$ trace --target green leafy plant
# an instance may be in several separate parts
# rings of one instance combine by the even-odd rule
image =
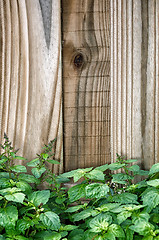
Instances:
[[[100,166],[74,170],[61,174],[57,176],[49,170],[48,164],[59,164],[54,155],[53,151],[55,140],[44,146],[42,153],[38,154],[36,158],[26,164],[27,167],[15,164],[16,159],[26,162],[26,159],[17,155],[18,151],[13,149],[6,134],[4,136],[4,144],[1,144],[2,152],[0,156],[0,239],[16,239],[21,240],[25,239],[64,240],[128,240],[138,239],[149,240],[159,240],[159,163],[153,165],[149,171],[141,170],[135,159],[127,159],[118,155],[116,161],[113,163]],[[140,181],[136,181],[136,176],[144,176],[144,180]],[[40,190],[41,184],[45,184],[45,189]],[[31,166],[31,175],[27,172]]]

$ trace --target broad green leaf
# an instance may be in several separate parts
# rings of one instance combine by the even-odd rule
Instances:
[[[152,214],[151,215],[151,221],[155,223],[159,223],[159,214],[158,213],[154,213]]]
[[[94,170],[96,170],[103,171],[103,172],[107,170],[109,167],[109,166],[110,165],[106,164],[95,168]]]
[[[48,160],[45,160],[48,162],[52,164],[59,164],[61,163],[55,160],[50,160],[52,159]]]
[[[142,240],[151,240],[155,239],[153,236],[149,235],[150,236],[143,237]]]
[[[70,202],[74,202],[82,198],[85,198],[85,187],[88,185],[84,184],[80,184],[76,185],[72,187],[68,190],[68,194]]]
[[[87,240],[92,240],[93,239],[94,240],[95,235],[97,235],[97,234],[90,231],[91,230],[86,230],[84,233],[84,238],[82,239]]]
[[[73,217],[74,221],[78,221],[83,220],[91,216],[96,215],[99,213],[95,210],[91,209],[86,209],[84,210],[79,213],[74,214]]]
[[[87,203],[86,203],[82,205],[72,206],[74,207],[70,207],[64,212],[71,212],[69,213],[74,212],[75,212],[81,209],[82,209],[87,206]]]
[[[89,198],[98,198],[105,197],[109,191],[109,188],[107,184],[99,183],[94,183],[87,185],[85,189],[86,191],[86,197]]]
[[[19,176],[19,180],[25,181],[29,183],[39,183],[39,180],[32,175],[26,174],[20,174]]]
[[[139,165],[133,165],[129,167],[128,170],[134,172],[139,172],[140,168]]]
[[[123,222],[132,215],[132,212],[124,211],[123,211],[117,215],[118,224],[121,224]]]
[[[37,207],[41,204],[46,204],[48,202],[50,195],[50,191],[48,190],[44,190],[40,191],[36,191],[30,194],[29,194],[28,198],[30,202],[31,202]]]
[[[0,189],[7,188],[11,187],[11,184],[9,179],[4,178],[0,178]]]
[[[147,211],[149,212],[159,204],[159,190],[157,189],[151,189],[148,191],[145,192],[147,193],[143,193],[142,200],[144,205],[147,205]]]
[[[31,187],[27,182],[23,181],[20,181],[16,183],[16,186],[24,192],[28,194],[29,193],[33,190],[32,189]]]
[[[34,159],[26,164],[28,165],[26,166],[33,167],[37,167],[40,163],[40,162],[39,158],[35,158],[37,159]]]
[[[14,172],[27,172],[27,170],[25,166],[20,165],[16,165],[9,168]]]
[[[16,226],[16,230],[20,233],[21,233],[25,234],[25,230],[29,228],[31,225],[30,221],[32,221],[28,218],[26,219],[18,219]]]
[[[124,165],[125,167],[125,164],[117,163],[113,163],[109,165],[109,169],[112,170],[117,170],[123,167]]]
[[[129,159],[124,161],[126,162],[124,163],[130,163],[137,162],[139,160],[133,159]]]
[[[145,211],[141,211],[143,212],[133,212],[132,217],[131,215],[132,221],[133,224],[137,224],[139,222],[144,221],[148,222],[150,218],[150,215]]]
[[[28,160],[26,158],[19,156],[15,156],[14,159],[21,160]]]
[[[159,179],[155,179],[153,180],[147,181],[147,183],[150,187],[151,186],[158,188],[159,186]]]
[[[149,235],[150,231],[151,233],[153,229],[154,230],[155,228],[152,224],[145,221],[138,221],[137,224],[133,225],[132,224],[129,228],[134,231],[138,233],[139,233],[139,234],[144,236]]]
[[[131,193],[127,193],[126,192],[116,195],[115,194],[112,198],[113,201],[116,202],[124,204],[130,203],[134,203],[138,204],[137,199],[137,195]]]
[[[128,228],[128,225],[125,231],[125,236],[126,234],[125,240],[133,240],[134,238],[133,239],[134,231]]]
[[[35,236],[35,239],[39,240],[37,239],[44,240],[60,240],[61,238],[61,233],[59,233],[52,231],[53,232],[45,231],[40,231],[42,232],[38,232]]]
[[[15,224],[18,219],[18,211],[16,207],[14,206],[9,206],[3,209],[1,207],[0,212],[0,224],[1,226],[6,228],[7,229],[11,229],[15,227]]]
[[[150,170],[149,173],[150,176],[155,173],[159,172],[159,163],[157,163],[153,165]]]
[[[105,178],[105,176],[102,171],[94,169],[94,170],[91,171],[85,175],[87,178],[94,180],[99,180],[103,181]]]
[[[21,192],[21,189],[14,187],[12,188],[7,188],[0,190],[0,194],[4,196],[8,194],[13,194],[19,192]]]
[[[48,229],[49,229],[53,230],[58,231],[60,227],[61,226],[59,217],[56,213],[49,211],[44,213],[43,212],[40,216],[40,219],[47,228]]]
[[[102,212],[106,212],[111,210],[120,206],[120,204],[118,203],[106,203],[108,204],[104,204],[97,208],[96,209]]]
[[[92,168],[88,168],[84,169],[77,169],[77,170],[74,174],[73,176],[74,182],[77,182],[78,180],[86,175],[86,173],[92,170]]]
[[[104,240],[106,239],[107,240],[116,240],[116,236],[115,238],[114,234],[109,231],[103,235]]]
[[[40,167],[42,168],[34,168],[31,170],[33,175],[37,178],[40,178],[42,174],[46,171],[46,168],[44,167]]]
[[[56,177],[56,182],[59,183],[66,183],[70,181],[70,179],[65,177],[63,177],[60,175]]]
[[[116,224],[111,224],[108,229],[109,232],[110,230],[111,234],[112,232],[114,236],[118,238],[124,238],[125,236],[123,229],[121,228],[122,227]]]
[[[131,180],[134,178],[132,176],[122,173],[116,173],[118,174],[113,174],[112,177],[113,177],[112,182],[118,183],[121,184],[126,184],[127,182],[127,180]]]
[[[23,236],[14,236],[14,239],[17,240],[27,240],[29,239]]]
[[[25,194],[21,193],[13,193],[15,194],[5,195],[5,198],[9,201],[11,201],[19,203],[23,203],[25,196]]]
[[[71,231],[78,228],[78,226],[72,225],[67,225],[63,227],[62,230],[67,231]]]
[[[70,240],[85,240],[83,238],[84,234],[84,230],[82,229],[76,229],[72,231],[71,231],[68,238]]]
[[[84,176],[84,174],[92,170],[93,168],[92,166],[91,168],[79,169],[74,170],[61,174],[60,176],[68,178],[74,177],[74,176],[78,171],[78,174],[76,175]]]
[[[108,227],[112,222],[112,217],[109,215],[105,213],[102,213],[92,219],[89,223],[89,227],[90,227],[92,232],[100,232],[98,233],[105,231],[107,231]]]

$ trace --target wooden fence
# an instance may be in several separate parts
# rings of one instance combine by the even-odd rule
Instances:
[[[60,172],[78,168],[100,165],[114,161],[116,153],[138,158],[147,169],[154,163],[159,161],[159,84],[158,80],[159,72],[158,64],[159,60],[158,54],[159,42],[159,0],[34,0],[0,0],[0,129],[0,141],[3,141],[3,132],[7,133],[15,148],[20,148],[20,154],[30,159],[35,157],[37,152],[41,150],[42,146],[52,139],[57,138],[55,149],[57,159],[60,159],[61,165],[53,167],[54,172]]]

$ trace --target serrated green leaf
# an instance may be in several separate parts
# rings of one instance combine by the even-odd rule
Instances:
[[[61,233],[53,232],[55,231],[49,232],[51,231],[40,231],[42,232],[38,232],[35,236],[35,239],[44,240],[60,240],[61,238]]]
[[[126,192],[116,195],[113,196],[112,199],[114,202],[123,203],[121,204],[133,203],[138,204],[137,199],[137,195],[131,193],[127,193]]]
[[[61,163],[55,160],[45,160],[48,162],[52,164],[59,164]]]
[[[129,159],[124,161],[126,162],[124,163],[130,163],[137,162],[139,160],[133,159]]]
[[[24,192],[28,194],[32,191],[32,187],[26,182],[24,181],[20,181],[16,183],[16,186]]]
[[[72,206],[74,207],[70,207],[64,212],[71,212],[69,213],[74,212],[75,212],[81,209],[82,209],[88,205],[87,203],[86,203],[82,205]]]
[[[123,222],[132,215],[132,212],[124,211],[123,211],[117,215],[117,219],[119,225],[120,224]]]
[[[94,183],[87,185],[85,189],[86,191],[86,197],[89,198],[98,198],[106,196],[109,191],[109,188],[107,184],[99,183]]]
[[[8,194],[13,194],[19,192],[21,192],[21,189],[14,187],[12,188],[7,188],[0,190],[0,194],[4,196]]]
[[[0,225],[5,228],[9,230],[10,229],[14,228],[15,226],[15,224],[18,219],[18,211],[16,207],[14,206],[9,206],[3,209],[0,209]]]
[[[39,158],[35,158],[37,159],[34,159],[27,163],[27,166],[32,167],[37,167],[40,163],[40,162]]]
[[[152,224],[145,221],[138,221],[137,224],[133,225],[132,224],[129,228],[134,231],[138,233],[139,233],[139,234],[144,236],[149,235],[150,232],[156,228],[152,225]]]
[[[25,198],[25,194],[23,193],[13,193],[15,194],[5,195],[5,198],[9,201],[11,201],[19,203],[23,203],[23,202]]]
[[[74,182],[77,182],[78,180],[86,175],[86,173],[92,170],[92,168],[87,168],[83,169],[77,169],[77,170],[74,174],[73,176]]]
[[[26,158],[19,156],[15,156],[14,159],[21,160],[28,160]]]
[[[8,188],[11,187],[11,184],[9,179],[4,178],[0,178],[0,189]]]
[[[40,216],[40,219],[47,228],[48,229],[49,229],[53,230],[58,231],[60,227],[61,226],[59,217],[56,213],[49,211],[44,213],[43,212]]]
[[[112,232],[114,236],[118,238],[124,238],[125,236],[123,229],[121,228],[122,227],[116,224],[111,224],[108,229],[109,232],[110,230],[111,234]]]
[[[74,202],[82,198],[85,198],[86,194],[85,193],[85,187],[88,185],[84,184],[80,184],[76,185],[72,187],[68,190],[68,195],[70,202]]]
[[[112,170],[117,170],[125,166],[125,164],[117,163],[113,163],[109,165],[109,169]]]
[[[20,174],[18,178],[19,178],[19,180],[28,182],[29,183],[39,183],[39,180],[32,175],[26,174]]]
[[[37,178],[40,178],[42,174],[46,171],[46,168],[44,167],[40,167],[42,168],[34,168],[31,170],[33,175]]]
[[[31,225],[31,221],[28,217],[27,219],[18,219],[16,226],[16,230],[20,233],[21,233],[25,234],[25,230],[29,228]]]
[[[150,187],[151,186],[158,188],[159,186],[159,179],[155,179],[153,180],[147,181],[147,183]]]
[[[112,182],[118,183],[121,184],[126,184],[127,182],[127,180],[131,180],[134,178],[132,176],[122,173],[116,173],[118,174],[113,174],[112,177],[113,177]]]
[[[110,165],[106,164],[95,168],[94,170],[98,170],[103,172],[107,170],[109,167],[109,166]]]
[[[141,212],[133,212],[132,217],[131,215],[132,221],[133,224],[137,224],[139,222],[144,221],[148,222],[150,218],[150,216],[147,212],[143,211]]]
[[[94,238],[96,234],[96,233],[91,232],[90,230],[86,230],[84,233],[84,238],[82,239],[87,240],[92,240],[93,239],[94,240]]]
[[[159,163],[157,163],[153,165],[150,170],[149,173],[150,176],[155,173],[159,172]]]
[[[105,176],[102,171],[94,169],[94,170],[91,171],[85,175],[86,177],[92,180],[99,180],[103,181],[105,178]]]
[[[83,238],[84,234],[84,230],[82,229],[76,229],[72,231],[71,231],[68,238],[70,240],[85,240]]]
[[[14,172],[18,172],[16,173],[23,172],[27,172],[27,170],[25,166],[20,165],[16,165],[9,168]]]
[[[86,209],[84,210],[79,213],[77,213],[73,215],[73,219],[74,221],[78,221],[83,220],[91,216],[94,216],[98,214],[98,211],[91,209]]]
[[[91,168],[79,169],[74,170],[61,174],[60,176],[68,178],[74,177],[74,173],[75,175],[77,171],[79,175],[82,175],[86,173],[87,172],[91,171],[93,168],[92,166]]]
[[[78,226],[72,225],[68,225],[64,226],[62,230],[67,231],[71,231],[78,228]]]
[[[89,223],[89,227],[90,227],[92,232],[96,232],[101,233],[99,232],[107,231],[108,227],[112,222],[112,217],[110,215],[103,213],[100,214],[92,219]]]
[[[105,212],[109,211],[120,206],[122,204],[116,203],[106,203],[108,204],[104,204],[97,208],[96,209],[100,211]]]
[[[28,198],[30,202],[31,202],[37,207],[41,204],[46,204],[48,202],[50,195],[50,191],[48,190],[44,190],[40,191],[36,191],[30,194],[29,194]]]
[[[147,193],[143,193],[142,198],[143,204],[146,205],[147,205],[147,211],[149,212],[159,204],[159,190],[157,189],[151,189],[148,191],[145,192]]]
[[[109,231],[103,235],[104,240],[106,239],[107,240],[116,240],[116,236],[115,238],[114,234]]]
[[[139,172],[140,168],[139,165],[133,165],[129,167],[128,170],[134,172]]]

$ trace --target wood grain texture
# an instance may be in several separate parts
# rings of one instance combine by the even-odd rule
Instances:
[[[62,121],[62,95],[61,72],[61,30],[60,1],[54,0],[50,1],[36,0],[0,0],[0,32],[1,36],[0,41],[0,104],[0,141],[2,141],[4,132],[6,132],[16,148],[20,148],[20,153],[29,159],[33,158],[40,152],[43,145],[57,136],[57,140],[55,150],[56,154],[56,158],[60,159],[62,164],[54,170],[56,172],[63,171],[62,146],[63,142]],[[50,6],[48,13],[46,5]]]
[[[71,169],[101,165],[110,161],[110,11],[109,0],[62,0],[63,38],[63,74],[64,118],[64,142],[65,170],[67,171]]]
[[[159,146],[158,142],[159,138],[159,94],[158,90],[159,86],[159,59],[158,55],[159,43],[159,4],[157,0],[132,0],[128,1],[124,0],[111,1],[111,147],[112,161],[114,161],[116,153],[121,154],[130,158],[138,158],[140,163],[144,168],[149,169],[154,163],[159,162]]]

